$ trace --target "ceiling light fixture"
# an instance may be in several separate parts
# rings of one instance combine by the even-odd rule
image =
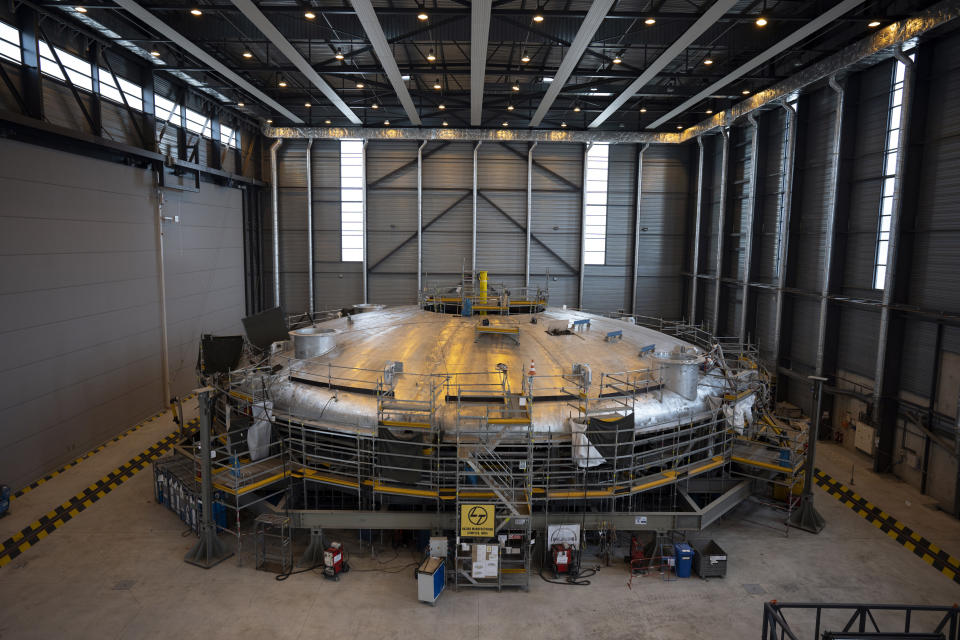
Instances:
[[[194,16],[200,16],[202,15],[202,11],[197,8],[193,8],[195,9],[191,9],[190,13]]]
[[[639,110],[640,113],[646,113],[647,111],[648,110],[644,107],[641,107]]]
[[[243,102],[238,102],[237,105],[238,108],[243,108],[245,107],[245,103]]]
[[[554,78],[552,77],[544,77],[543,76],[542,81],[546,83],[550,83],[554,81]]]
[[[620,55],[621,54],[616,54],[613,59],[612,62],[614,64],[620,64],[622,63],[622,59]]]
[[[286,81],[281,79],[278,83],[278,86],[282,88],[284,88],[288,86]]]
[[[254,57],[253,56],[252,52],[248,51],[244,51],[241,56],[246,59],[250,59]]]
[[[755,22],[756,26],[761,27],[765,27],[768,23],[767,19],[765,17],[761,16],[757,18]]]
[[[266,122],[268,124],[272,124],[273,122],[273,120],[271,119],[267,119]]]
[[[434,83],[432,87],[436,90],[438,90],[442,89],[442,85],[439,78],[437,78]]]
[[[447,121],[443,121],[442,123],[442,127],[443,125],[444,127],[448,126],[448,122]]]
[[[714,113],[712,108],[708,108],[705,113],[709,115]]]
[[[435,61],[436,57],[433,49],[431,48],[428,52],[426,59],[431,62]]]
[[[741,91],[742,95],[748,95],[750,94],[750,90],[749,89],[745,89]]]
[[[309,102],[307,102],[303,105],[307,108],[311,108],[312,106],[313,105]]]
[[[372,109],[378,109],[379,107],[378,103],[373,103],[371,106]]]
[[[345,57],[343,53],[341,48],[338,48],[335,55],[335,59],[340,60],[344,60]]]
[[[676,129],[681,130],[683,129],[683,125],[677,125]]]
[[[599,89],[596,87],[590,87],[590,91],[593,92],[595,92]]]
[[[651,26],[655,24],[656,24],[656,20],[653,18],[647,18],[644,22],[647,26]]]
[[[357,82],[356,84],[356,88],[361,89],[363,89],[365,86],[366,85],[362,82]]]
[[[422,2],[418,2],[417,5],[418,8],[417,19],[421,21],[426,21],[429,17],[425,11],[425,7]]]
[[[445,110],[446,107],[445,104],[439,104],[438,107],[438,109],[443,110]]]
[[[520,91],[520,87],[519,82],[515,80],[512,85],[512,90],[516,92]]]
[[[510,103],[507,107],[508,112],[509,111],[512,111],[516,108],[511,104]]]
[[[311,11],[307,11],[304,13],[304,17],[308,20],[313,20],[316,18],[316,14]]]
[[[538,2],[537,9],[533,16],[532,20],[536,23],[541,23],[544,21],[544,17],[542,13],[542,6],[540,2]]]
[[[579,105],[575,105],[573,108],[574,113],[575,112],[579,112],[581,111],[581,107]]]
[[[74,11],[81,13],[87,13],[88,9],[82,6],[76,6]]]
[[[877,20],[874,20],[868,23],[868,27],[873,28],[880,26],[881,22]]]
[[[714,63],[713,59],[708,57],[708,58],[705,59],[703,63],[704,65],[709,66],[713,64]]]
[[[161,53],[157,50],[155,49],[150,51],[150,55],[153,57],[160,57]]]
[[[521,58],[521,62],[526,63],[530,62],[531,59],[527,51],[524,51]]]
[[[503,127],[508,127],[509,122],[505,121],[501,123]]]
[[[567,123],[562,121],[560,126],[563,128],[565,128],[567,127]]]
[[[387,126],[391,125],[390,124],[390,122],[388,119],[384,121],[384,125]]]
[[[326,125],[330,125],[331,124],[331,120],[327,119],[326,118],[325,123]]]

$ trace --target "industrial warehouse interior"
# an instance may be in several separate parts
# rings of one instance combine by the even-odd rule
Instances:
[[[11,0],[0,6],[0,629],[0,638],[696,638],[960,640],[960,0],[81,0]]]

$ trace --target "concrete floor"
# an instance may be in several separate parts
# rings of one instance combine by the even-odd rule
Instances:
[[[403,549],[395,560],[380,566],[366,552],[351,559],[354,569],[399,569],[397,573],[353,571],[334,584],[308,572],[278,583],[270,573],[255,571],[247,553],[239,567],[235,557],[208,571],[185,564],[181,558],[194,542],[175,515],[154,503],[150,470],[138,474],[0,570],[0,638],[314,638],[514,638],[740,638],[760,636],[762,605],[767,600],[947,604],[960,601],[960,587],[818,488],[817,505],[829,524],[819,536],[793,530],[786,536],[781,513],[747,502],[707,532],[729,554],[728,574],[724,579],[663,581],[658,575],[634,579],[633,590],[627,588],[627,570],[621,562],[601,569],[588,587],[550,585],[535,577],[529,592],[447,591],[433,608],[417,602],[411,568],[402,568],[415,558]],[[852,466],[856,490],[954,555],[960,554],[960,522],[925,505],[933,501],[892,478],[869,473],[867,460],[831,444],[819,448],[820,467],[848,484]],[[0,520],[1,540],[174,430],[167,415],[12,503],[13,515]],[[344,539],[348,549],[358,549],[357,539]]]

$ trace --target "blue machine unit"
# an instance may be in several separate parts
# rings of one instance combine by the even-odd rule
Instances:
[[[416,574],[417,582],[418,600],[434,605],[436,600],[444,589],[445,585],[445,560],[442,558],[432,557],[428,557],[421,564],[417,570]]]

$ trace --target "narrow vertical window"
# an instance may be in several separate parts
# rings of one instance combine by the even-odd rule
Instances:
[[[594,143],[587,152],[586,183],[584,187],[585,208],[584,215],[584,265],[605,265],[605,253],[608,177],[609,143]]]
[[[358,139],[345,139],[341,141],[340,157],[341,179],[341,260],[345,262],[362,262],[364,253],[364,231],[363,226],[364,192],[363,141]]]
[[[896,171],[901,131],[903,91],[906,68],[903,62],[897,60],[893,72],[890,95],[881,181],[881,196],[879,210],[879,221],[877,234],[873,289],[884,289],[886,285],[886,274],[893,208],[893,200],[896,188]],[[911,53],[910,60],[915,57]]]
[[[17,29],[0,21],[0,59],[8,60],[20,64],[22,63],[22,56],[20,46],[20,35]]]

